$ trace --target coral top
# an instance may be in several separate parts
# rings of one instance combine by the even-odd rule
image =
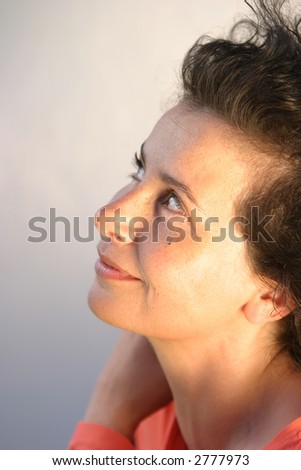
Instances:
[[[135,446],[126,438],[112,429],[107,428],[95,423],[79,422],[69,444],[69,449],[80,450],[137,450],[187,450],[186,444],[182,436],[177,422],[173,403],[170,404],[154,413],[140,423],[135,434]],[[299,417],[283,429],[264,449],[269,450],[301,450],[301,417]]]

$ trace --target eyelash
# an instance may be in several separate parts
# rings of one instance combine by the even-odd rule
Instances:
[[[160,204],[164,206],[167,206],[167,204],[171,197],[175,198],[178,202],[177,204],[177,208],[184,214],[182,215],[186,215],[186,211],[181,201],[181,200],[175,191],[171,189],[169,189],[164,192],[160,198]],[[141,182],[141,180],[138,176],[138,174],[140,170],[144,170],[144,167],[142,162],[139,158],[136,151],[135,151],[134,158],[132,159],[132,163],[137,170],[136,172],[129,175],[129,177],[136,181]]]
[[[141,180],[137,177],[139,170],[144,169],[142,161],[138,158],[137,152],[135,152],[134,157],[132,161],[133,166],[135,167],[137,171],[136,172],[129,175],[130,179],[131,177],[132,179],[140,182]]]

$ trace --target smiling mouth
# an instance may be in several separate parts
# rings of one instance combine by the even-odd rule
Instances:
[[[95,264],[95,268],[96,274],[103,278],[107,279],[118,280],[139,280],[139,279],[131,275],[126,271],[122,269],[115,263],[105,256],[100,255]]]

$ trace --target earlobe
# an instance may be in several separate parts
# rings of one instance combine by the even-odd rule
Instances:
[[[255,294],[243,307],[243,312],[248,321],[254,324],[257,324],[280,320],[289,314],[295,307],[295,303],[284,290],[273,289],[271,290]]]

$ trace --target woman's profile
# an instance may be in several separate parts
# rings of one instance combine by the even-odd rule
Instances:
[[[301,26],[297,15],[288,10],[289,4],[282,0],[250,0],[250,18],[236,23],[227,39],[200,38],[185,55],[182,68],[182,93],[177,104],[162,116],[135,156],[136,171],[128,184],[104,207],[98,210],[95,221],[102,239],[99,244],[95,280],[89,293],[89,307],[100,319],[125,330],[98,380],[84,419],[78,424],[70,443],[70,449],[301,449],[301,113]]]

